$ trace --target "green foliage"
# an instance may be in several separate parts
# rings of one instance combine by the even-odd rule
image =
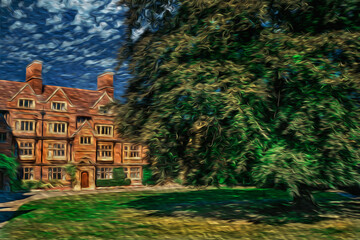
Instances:
[[[51,180],[48,182],[46,182],[38,180],[23,180],[21,186],[22,189],[30,190],[33,189],[48,189],[56,187],[61,187],[63,186],[60,181],[55,180]]]
[[[0,169],[5,169],[5,175],[8,176],[8,177],[10,181],[10,185],[14,184],[16,182],[17,178],[17,169],[19,165],[19,164],[14,157],[7,157],[6,155],[2,154],[0,154]]]
[[[360,179],[355,167],[360,164],[360,112],[359,108],[360,78],[360,20],[359,16],[360,2],[353,0],[288,0],[262,1],[184,0],[179,2],[177,14],[161,26],[158,31],[147,31],[136,41],[130,41],[120,49],[119,62],[129,61],[129,69],[133,75],[126,93],[126,102],[114,104],[117,115],[116,121],[121,135],[149,147],[148,159],[151,164],[154,176],[157,181],[179,178],[189,185],[234,185],[247,181],[261,185],[287,189],[295,197],[317,188],[330,188],[356,184]],[[142,1],[124,1],[129,8],[128,21],[128,38],[137,27],[135,23],[143,9],[158,10]]]
[[[65,166],[65,170],[69,175],[71,179],[71,183],[72,187],[76,185],[77,183],[76,176],[76,172],[77,170],[75,165],[73,164],[69,164]]]
[[[148,166],[143,166],[142,171],[143,171],[142,182],[143,185],[155,185],[156,183],[155,179],[154,181],[153,173],[150,167]]]
[[[99,187],[120,186],[129,185],[131,184],[131,180],[127,178],[125,178],[125,174],[123,168],[114,168],[113,173],[113,179],[97,179],[96,182],[96,186]]]

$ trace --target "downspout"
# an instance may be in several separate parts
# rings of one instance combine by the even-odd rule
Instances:
[[[42,182],[43,174],[43,147],[44,143],[43,145],[44,137],[43,133],[44,123],[44,116],[46,113],[43,109],[40,113],[42,117],[42,121],[41,136],[41,164],[40,179]]]

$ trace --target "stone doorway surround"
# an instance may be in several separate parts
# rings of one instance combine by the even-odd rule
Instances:
[[[83,160],[75,167],[77,168],[76,177],[76,183],[73,189],[78,191],[81,190],[94,190],[96,189],[95,178],[95,167],[90,160]],[[81,186],[82,174],[83,172],[87,172],[88,174],[88,187],[86,188],[82,188]]]

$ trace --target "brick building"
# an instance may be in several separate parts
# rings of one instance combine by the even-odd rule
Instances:
[[[141,184],[142,172],[142,166],[146,164],[144,160],[145,152],[142,146],[130,143],[118,136],[114,123],[114,116],[103,108],[107,104],[113,101],[114,94],[113,81],[113,73],[107,72],[98,76],[96,91],[47,85],[43,85],[42,76],[42,63],[34,60],[26,69],[26,82],[20,82],[0,80],[0,152],[9,156],[15,152],[22,167],[21,176],[23,180],[30,179],[47,181],[51,179],[56,179],[66,184],[70,184],[70,178],[66,173],[63,167],[70,162],[76,165],[77,171],[76,175],[77,181],[75,189],[94,189],[96,179],[112,179],[113,168],[123,167],[126,175],[131,179],[132,185]],[[0,174],[0,189],[4,184],[4,174]]]

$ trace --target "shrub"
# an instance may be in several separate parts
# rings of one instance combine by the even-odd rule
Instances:
[[[77,184],[76,175],[76,166],[72,164],[69,164],[65,166],[65,170],[69,175],[71,179],[70,182],[71,180],[71,187],[73,187]]]
[[[113,171],[113,179],[100,179],[96,180],[96,186],[99,187],[120,186],[129,185],[130,185],[132,180],[125,178],[125,174],[123,168],[115,168]]]
[[[63,184],[57,180],[51,180],[48,182],[46,182],[38,180],[23,180],[21,184],[21,188],[24,189],[29,189],[27,190],[34,189],[47,189],[56,187],[60,186],[61,188],[63,185]]]
[[[142,184],[145,185],[155,185],[156,183],[156,181],[153,176],[153,173],[150,167],[148,166],[144,166],[143,169],[143,175]]]
[[[0,169],[5,169],[5,175],[9,178],[10,184],[11,189],[12,191],[17,190],[15,186],[20,185],[18,184],[17,183],[18,179],[17,178],[17,169],[19,165],[19,164],[14,157],[9,157],[3,154],[0,154]]]

